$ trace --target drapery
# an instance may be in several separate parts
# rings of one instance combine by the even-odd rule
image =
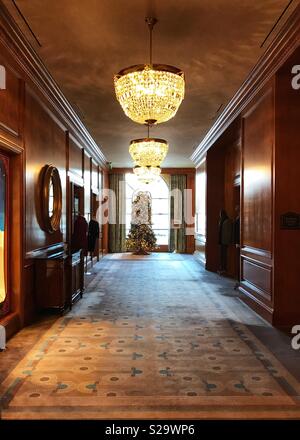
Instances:
[[[109,252],[113,253],[124,252],[126,251],[126,246],[125,242],[126,238],[126,203],[125,176],[124,172],[119,174],[109,174],[109,186],[110,190],[109,201]]]
[[[176,251],[177,252],[182,253],[186,252],[186,242],[184,210],[185,202],[185,191],[187,187],[187,175],[171,175],[171,183],[170,187],[171,191],[170,198],[170,220],[169,251],[172,252]]]

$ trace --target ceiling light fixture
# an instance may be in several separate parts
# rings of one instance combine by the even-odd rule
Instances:
[[[153,138],[150,137],[150,124],[147,125],[148,130],[148,134],[147,138],[135,139],[130,142],[129,152],[135,164],[134,173],[138,176],[139,180],[145,183],[149,183],[154,180],[157,180],[161,172],[161,168],[160,167],[167,154],[168,150],[168,145],[167,141],[163,139]]]
[[[129,152],[135,164],[142,167],[146,166],[159,167],[165,158],[167,154],[168,150],[168,142],[162,139],[152,138],[148,138],[132,140],[130,143]]]
[[[124,69],[114,76],[114,81],[116,96],[123,110],[127,116],[135,122],[142,124],[153,124],[165,122],[174,117],[184,97],[185,87],[184,73],[179,69],[172,66],[152,63],[152,33],[154,25],[157,23],[157,19],[152,17],[147,17],[145,20],[148,25],[150,36],[150,57],[149,64],[145,64],[135,65]]]
[[[160,167],[142,166],[137,166],[133,168],[133,173],[137,176],[139,181],[143,183],[148,184],[158,180],[159,177],[161,173],[161,169]]]

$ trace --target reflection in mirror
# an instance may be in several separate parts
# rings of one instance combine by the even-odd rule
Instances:
[[[60,230],[60,225],[62,209],[62,193],[61,182],[59,173],[58,169],[51,165],[46,165],[42,171],[42,183],[41,194],[42,198],[41,202],[42,220],[42,227],[45,231],[49,233],[53,233]]]
[[[53,183],[53,179],[52,175],[50,180],[49,187],[49,217],[51,218],[53,216],[54,208],[54,188]]]

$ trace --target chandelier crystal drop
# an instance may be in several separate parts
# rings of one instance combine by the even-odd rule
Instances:
[[[153,18],[145,18],[150,30],[150,63],[135,65],[124,69],[114,76],[114,83],[116,96],[125,114],[135,122],[142,124],[153,124],[165,122],[174,117],[184,97],[185,87],[184,73],[180,69],[168,65],[152,63],[152,30],[157,20]]]
[[[157,180],[158,180],[159,177],[161,173],[161,169],[160,167],[142,166],[137,166],[133,168],[133,173],[137,176],[139,181],[143,183],[148,184]]]
[[[164,139],[149,138],[131,140],[129,152],[133,160],[137,166],[144,167],[159,167],[165,158],[167,154],[168,150],[168,144]]]

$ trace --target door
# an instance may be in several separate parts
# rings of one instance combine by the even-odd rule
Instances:
[[[235,208],[234,229],[234,234],[235,254],[235,278],[239,283],[240,279],[240,185],[235,185],[234,188],[234,196]]]
[[[74,249],[74,242],[73,244],[74,235],[73,237],[74,231],[74,227],[75,221],[78,215],[84,215],[84,188],[75,184],[75,183],[71,182],[70,185],[70,201],[71,216],[70,220],[71,224],[69,236],[70,249],[72,253]]]
[[[8,199],[9,176],[9,158],[0,154],[0,318],[6,315],[10,312],[10,299],[8,293],[8,263],[7,265],[8,257],[8,242],[9,234],[8,225],[9,197]]]

